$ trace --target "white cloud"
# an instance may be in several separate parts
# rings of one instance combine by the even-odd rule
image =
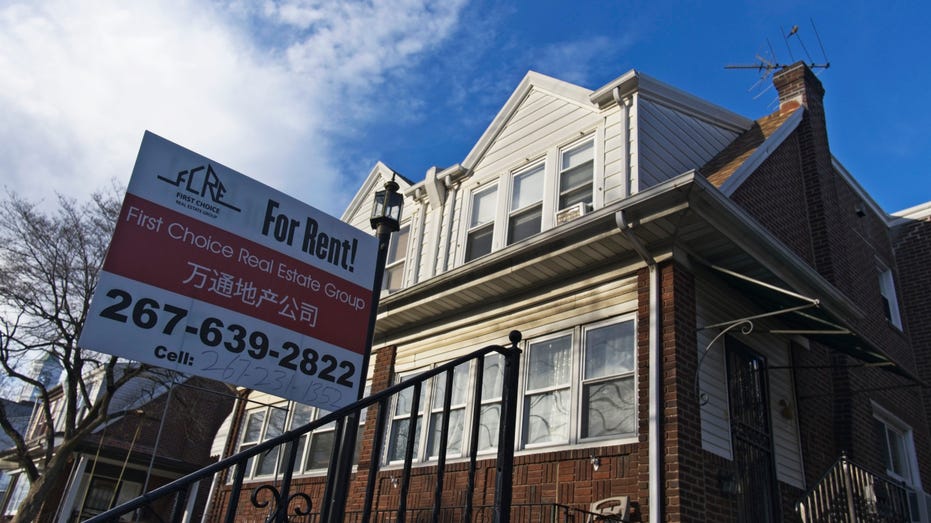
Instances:
[[[0,171],[3,185],[29,197],[53,202],[52,189],[82,198],[112,178],[127,182],[143,131],[150,130],[336,214],[357,187],[345,187],[333,138],[345,135],[380,106],[369,99],[395,70],[409,69],[419,55],[454,32],[460,5],[446,1],[437,7],[410,0],[363,2],[268,2],[255,8],[249,1],[217,4],[178,0],[155,3],[112,1],[84,2],[51,0],[8,4],[0,9],[0,142]]]

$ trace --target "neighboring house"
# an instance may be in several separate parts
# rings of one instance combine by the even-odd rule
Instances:
[[[154,375],[143,375],[132,380],[118,390],[110,404],[110,413],[130,411],[128,415],[115,419],[79,442],[70,460],[66,475],[58,479],[52,496],[42,509],[40,521],[63,523],[82,520],[186,474],[212,462],[210,443],[233,404],[234,398],[228,386],[209,380],[176,375],[173,379]],[[10,458],[8,451],[0,455],[0,466],[11,480],[6,495],[0,499],[0,513],[4,518],[14,515],[28,488],[28,481]],[[37,446],[45,428],[45,421],[37,405],[25,434],[26,440]],[[61,385],[52,390],[52,411],[56,418],[56,429],[63,419],[64,404]],[[207,492],[199,492],[192,496],[189,511],[201,511]],[[92,375],[87,381],[92,384],[91,397],[101,394],[101,380]],[[152,507],[156,514],[164,518],[172,507],[163,504]]]
[[[516,520],[532,521],[523,508],[566,506],[587,510],[612,497],[633,521],[792,521],[818,508],[798,502],[811,492],[845,511],[849,506],[825,475],[852,468],[862,472],[855,483],[862,517],[894,516],[929,521],[924,487],[931,482],[928,393],[917,377],[931,382],[930,227],[928,205],[897,216],[886,215],[830,152],[820,81],[800,62],[773,75],[781,108],[754,122],[633,70],[594,91],[529,72],[464,160],[453,167],[430,169],[419,183],[397,178],[406,200],[400,232],[394,235],[379,309],[370,377],[373,391],[491,343],[505,344],[510,329],[523,332],[512,512]],[[429,506],[433,499],[442,382],[438,380],[423,392],[415,434],[409,432],[410,401],[392,404],[381,463],[359,462],[348,511],[361,509],[363,473],[378,465],[377,509],[391,508],[402,448],[414,436],[415,461],[408,507]],[[463,462],[472,424],[479,424],[480,476],[473,498],[479,506],[491,501],[501,398],[500,360],[488,357],[479,419],[470,419],[472,368],[463,366],[453,380],[444,505],[463,504]],[[225,440],[227,456],[321,415],[315,409],[255,393],[237,405]],[[333,429],[324,428],[302,439],[293,486],[320,500]],[[397,174],[378,162],[342,217],[347,222],[367,230],[372,193]],[[275,477],[278,454],[251,461],[245,486]],[[362,432],[363,446],[375,436],[371,414]],[[910,507],[889,501],[899,495]]]

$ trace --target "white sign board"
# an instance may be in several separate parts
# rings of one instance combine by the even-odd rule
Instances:
[[[374,237],[241,174],[146,131],[80,342],[82,347],[262,391],[332,411],[355,401],[364,380],[361,371],[372,299],[377,242]]]

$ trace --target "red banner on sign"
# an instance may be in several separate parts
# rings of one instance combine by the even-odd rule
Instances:
[[[127,194],[104,268],[106,271],[263,320],[361,354],[366,348],[366,331],[371,303],[372,291],[337,277],[325,271],[241,237],[131,194]]]

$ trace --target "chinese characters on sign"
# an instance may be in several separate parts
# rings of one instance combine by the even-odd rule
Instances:
[[[233,383],[332,410],[355,400],[365,376],[360,376],[371,302],[377,244],[375,238],[251,179],[155,135],[146,132],[80,343],[85,347],[184,372]]]

